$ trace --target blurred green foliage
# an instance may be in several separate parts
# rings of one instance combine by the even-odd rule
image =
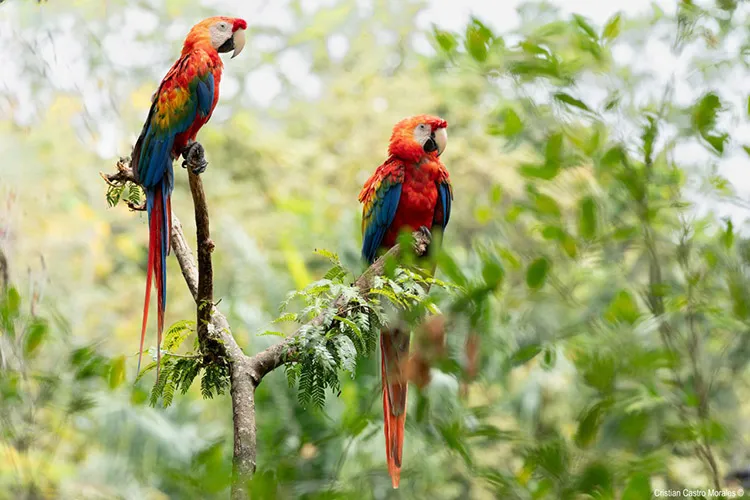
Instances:
[[[313,250],[337,252],[343,270],[360,272],[358,189],[384,157],[392,123],[406,115],[431,112],[448,119],[451,140],[444,156],[455,189],[453,212],[438,263],[438,277],[458,287],[431,293],[446,322],[414,329],[414,338],[428,382],[410,391],[402,487],[392,492],[385,465],[377,353],[354,364],[333,360],[354,373],[340,376],[321,408],[302,405],[281,369],[266,378],[257,391],[258,471],[252,485],[254,498],[599,498],[648,499],[655,488],[728,487],[723,476],[749,462],[748,366],[750,338],[749,249],[739,216],[722,220],[712,211],[698,210],[696,199],[746,207],[716,167],[729,154],[750,152],[750,144],[733,130],[748,124],[748,101],[727,99],[722,83],[733,72],[747,70],[748,12],[735,1],[678,2],[674,14],[655,6],[641,18],[615,14],[600,27],[581,16],[565,16],[547,3],[522,3],[519,29],[497,34],[486,20],[472,19],[461,33],[415,27],[423,3],[336,1],[311,13],[299,2],[288,3],[289,27],[251,28],[246,53],[226,65],[225,93],[212,121],[200,134],[211,166],[204,174],[215,242],[215,291],[241,345],[251,353],[279,340],[269,330],[292,333],[292,323],[272,323],[288,293],[324,278],[330,263]],[[4,89],[0,145],[5,154],[0,171],[0,241],[12,278],[0,300],[0,498],[226,498],[231,469],[232,427],[228,397],[203,400],[199,383],[173,398],[168,409],[150,407],[151,371],[133,385],[147,240],[144,217],[109,205],[98,171],[111,171],[115,154],[98,155],[106,130],[126,154],[140,128],[152,91],[173,58],[191,21],[216,12],[200,2],[120,2],[3,3],[14,30],[8,46],[25,60],[19,77],[32,90],[38,108],[30,119],[19,119],[23,96]],[[658,82],[654,75],[616,57],[624,48],[641,57],[655,37],[690,68],[691,103],[676,95],[680,81]],[[81,68],[91,85],[84,92],[47,77],[46,40],[70,39],[85,46]],[[169,259],[169,315],[177,339],[188,339],[195,308],[174,261]],[[110,49],[124,33],[110,34],[134,12],[151,20],[136,35],[144,60],[124,62]],[[260,103],[248,94],[254,80],[245,73],[263,70],[273,75],[280,89],[271,102]],[[174,209],[191,235],[194,231],[185,175],[177,175]],[[295,60],[308,74],[300,82],[282,61]],[[182,356],[192,356],[191,341],[167,347]],[[343,56],[329,50],[330,37],[346,41]]]

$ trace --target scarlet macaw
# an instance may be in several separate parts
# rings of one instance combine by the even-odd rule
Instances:
[[[363,206],[362,232],[363,236],[362,256],[371,264],[380,249],[393,247],[401,230],[415,231],[421,227],[445,229],[449,219],[453,195],[448,172],[439,158],[447,143],[447,121],[435,116],[419,115],[402,120],[394,126],[389,146],[387,159],[366,182],[358,197]],[[383,391],[384,427],[388,468],[394,488],[398,488],[401,468],[408,382],[403,374],[409,351],[410,333],[397,328],[381,330],[381,372]]]
[[[217,16],[205,19],[191,29],[184,43],[181,55],[163,79],[156,92],[146,121],[132,153],[132,167],[137,180],[144,187],[149,223],[149,245],[146,288],[138,364],[140,370],[150,300],[152,273],[155,277],[158,307],[157,326],[158,337],[157,356],[157,379],[166,304],[166,257],[170,250],[171,198],[174,182],[172,162],[182,154],[187,161],[200,146],[194,141],[200,128],[209,120],[218,100],[223,65],[219,53],[233,51],[232,59],[244,48],[246,23],[244,19]],[[207,163],[203,161],[194,171],[197,175],[205,170]]]

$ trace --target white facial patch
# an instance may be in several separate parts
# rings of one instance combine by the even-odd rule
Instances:
[[[228,39],[232,37],[232,25],[226,22],[222,21],[212,25],[209,29],[211,40],[212,45],[215,49],[219,49]]]
[[[431,127],[425,124],[419,124],[414,130],[414,139],[423,147],[431,135]]]

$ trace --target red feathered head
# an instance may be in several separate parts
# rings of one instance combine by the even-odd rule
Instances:
[[[418,115],[400,120],[394,127],[389,146],[389,154],[407,161],[418,161],[425,156],[437,158],[445,149],[447,142],[447,122],[441,118],[429,115]]]
[[[245,31],[247,27],[246,21],[242,19],[220,16],[216,16],[205,19],[194,26],[190,31],[185,41],[183,48],[183,53],[200,46],[205,49],[210,48],[222,53],[233,51],[232,58],[241,52],[245,44]]]

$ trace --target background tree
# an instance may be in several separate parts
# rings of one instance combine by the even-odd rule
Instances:
[[[246,352],[258,352],[279,339],[259,334],[271,330],[293,333],[294,323],[271,324],[288,292],[321,279],[331,265],[313,249],[336,251],[344,268],[360,274],[357,193],[397,118],[425,110],[443,115],[450,123],[451,144],[445,154],[457,198],[438,277],[461,288],[432,293],[444,316],[445,351],[426,356],[429,379],[410,404],[401,496],[420,498],[572,498],[579,493],[608,498],[648,498],[653,488],[727,486],[726,473],[747,464],[747,259],[741,177],[726,178],[747,161],[748,99],[738,82],[747,77],[747,5],[733,2],[679,2],[635,16],[615,15],[601,25],[536,2],[521,5],[518,29],[499,32],[490,19],[472,20],[461,33],[416,28],[423,4],[339,1],[324,7],[292,2],[283,7],[287,20],[278,27],[255,28],[247,43],[257,49],[244,68],[229,68],[221,107],[201,138],[213,166],[205,180],[213,218],[215,296]],[[203,401],[198,383],[165,410],[149,407],[149,376],[134,385],[134,337],[145,256],[144,220],[123,210],[107,210],[98,174],[131,145],[151,94],[191,22],[218,9],[185,2],[108,2],[56,3],[4,2],[0,9],[3,75],[0,235],[12,283],[2,302],[2,443],[0,489],[11,498],[48,496],[226,498],[231,474],[231,416],[225,396]],[[392,496],[383,460],[376,357],[360,360],[353,378],[340,377],[340,394],[327,392],[322,410],[302,404],[281,370],[269,375],[257,391],[259,466],[252,487],[256,497]],[[194,307],[180,280],[170,280],[170,321],[193,318]],[[186,176],[178,176],[174,208],[193,235]],[[273,100],[258,100],[258,81],[275,81]],[[140,46],[137,57],[116,48]],[[168,273],[179,276],[173,258]]]

